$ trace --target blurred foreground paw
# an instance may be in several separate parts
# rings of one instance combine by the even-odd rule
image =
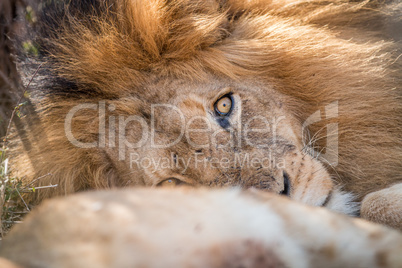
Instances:
[[[93,192],[75,195],[68,197],[46,201],[28,216],[22,224],[17,224],[5,239],[0,249],[0,256],[14,262],[21,267],[65,268],[182,267],[259,267],[263,268],[272,267],[344,267],[393,267],[398,268],[402,267],[402,235],[397,231],[359,219],[355,219],[320,208],[303,205],[280,196],[258,191],[222,190],[179,188],[169,189],[160,188],[156,189],[133,189]]]

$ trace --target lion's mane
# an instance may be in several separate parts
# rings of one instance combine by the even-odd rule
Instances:
[[[393,71],[398,63],[393,54],[395,42],[380,35],[382,28],[366,22],[380,22],[385,13],[380,12],[381,4],[372,1],[272,0],[229,0],[213,1],[179,0],[175,1],[157,0],[131,0],[54,1],[45,8],[37,28],[36,42],[41,46],[40,56],[20,63],[28,75],[34,72],[39,63],[43,64],[33,82],[36,110],[42,124],[47,126],[48,144],[33,137],[43,135],[43,130],[32,126],[25,143],[31,157],[24,160],[16,154],[17,169],[32,178],[51,172],[52,176],[41,179],[41,184],[58,183],[60,188],[42,192],[44,198],[55,193],[70,192],[85,188],[87,179],[102,187],[102,179],[111,170],[94,148],[80,151],[66,143],[63,130],[63,117],[74,103],[118,97],[127,94],[143,94],[142,85],[155,81],[155,77],[196,81],[207,81],[210,75],[231,80],[255,79],[269,83],[279,92],[291,97],[292,101],[285,104],[301,122],[319,109],[325,115],[325,105],[338,102],[338,116],[312,125],[310,131],[318,150],[325,150],[325,125],[332,122],[338,124],[339,140],[339,165],[328,169],[347,189],[363,197],[367,193],[402,179],[402,107],[399,75]],[[88,128],[87,136],[97,132],[84,124],[78,127]],[[30,161],[33,168],[26,168],[26,161]]]

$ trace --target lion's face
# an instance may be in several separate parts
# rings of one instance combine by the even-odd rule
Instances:
[[[119,129],[125,128],[125,140],[118,139],[121,146],[106,149],[108,156],[114,163],[118,170],[118,177],[130,184],[152,186],[177,186],[181,185],[200,186],[238,186],[246,188],[252,187],[287,195],[294,199],[313,205],[326,205],[329,201],[333,186],[330,176],[321,162],[303,151],[302,132],[302,125],[289,110],[292,100],[280,94],[268,86],[255,83],[232,83],[212,81],[205,84],[193,84],[185,82],[172,82],[160,81],[153,85],[145,87],[144,92],[152,92],[156,93],[142,98],[132,97],[108,103],[116,115],[127,114],[119,122]]]
[[[354,206],[348,203],[353,193],[358,201],[369,193],[400,181],[400,140],[400,100],[397,89],[399,80],[387,75],[391,48],[379,42],[367,42],[363,32],[349,24],[354,17],[357,28],[364,16],[358,15],[355,10],[367,11],[365,6],[352,1],[328,6],[320,0],[290,4],[286,1],[214,1],[112,0],[92,2],[82,11],[82,1],[67,1],[68,8],[59,0],[44,8],[37,38],[42,52],[39,58],[22,64],[31,73],[43,63],[31,87],[36,87],[33,101],[42,125],[30,122],[26,143],[32,141],[33,146],[18,145],[19,150],[29,151],[25,157],[14,157],[18,170],[31,181],[40,178],[38,186],[59,185],[56,189],[46,189],[35,195],[36,200],[78,191],[130,185],[159,186],[230,186],[251,187],[285,194],[296,200],[315,205],[325,205],[344,212]],[[320,158],[306,151],[302,127],[307,126]],[[89,104],[85,110],[74,114],[71,129],[65,127],[72,109],[81,104]],[[75,139],[96,145],[78,149],[65,134],[71,132]],[[338,189],[340,183],[350,195],[342,194]],[[318,115],[317,121],[309,122],[313,115]]]

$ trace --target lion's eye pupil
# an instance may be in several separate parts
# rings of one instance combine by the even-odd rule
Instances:
[[[223,116],[227,115],[231,111],[232,105],[232,100],[230,96],[225,96],[218,100],[215,104],[215,111],[216,111],[218,115]]]

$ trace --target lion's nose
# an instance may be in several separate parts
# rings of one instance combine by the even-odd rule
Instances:
[[[288,174],[285,172],[283,172],[283,186],[284,184],[283,190],[278,194],[289,196],[290,194],[290,182]]]

